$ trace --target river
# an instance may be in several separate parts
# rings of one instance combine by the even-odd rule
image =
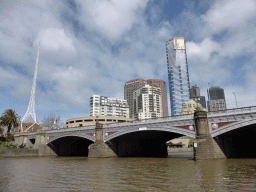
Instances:
[[[221,159],[202,161],[195,161],[185,158],[190,155],[171,154],[169,158],[98,158],[76,157],[49,157],[19,158],[0,158],[0,191],[7,192],[21,192],[26,191],[30,192],[61,191],[157,191],[256,191],[256,159]]]

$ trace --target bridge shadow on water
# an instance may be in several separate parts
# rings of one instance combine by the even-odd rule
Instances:
[[[256,158],[256,150],[255,152],[256,144],[256,125],[248,125],[250,126],[245,126],[238,129],[233,130],[215,137],[214,138],[214,139],[217,143],[227,158]]]

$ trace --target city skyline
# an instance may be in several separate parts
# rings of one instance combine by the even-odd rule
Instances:
[[[188,59],[190,84],[200,86],[201,94],[207,98],[208,82],[211,86],[221,86],[225,91],[227,108],[236,108],[234,92],[236,93],[238,107],[256,105],[255,98],[256,92],[254,85],[256,79],[253,73],[256,69],[255,62],[256,43],[255,27],[255,14],[256,2],[249,0],[244,2],[227,0],[207,3],[199,1],[179,1],[175,2],[159,1],[131,1],[127,2],[109,1],[101,1],[93,2],[81,1],[65,2],[44,0],[31,3],[27,1],[7,1],[1,3],[0,14],[1,27],[0,32],[1,39],[0,46],[0,81],[1,111],[11,108],[16,110],[21,118],[25,114],[29,100],[37,49],[40,39],[41,43],[36,95],[36,113],[39,121],[51,114],[59,115],[64,120],[75,117],[88,116],[90,107],[89,99],[93,94],[104,95],[111,98],[124,99],[123,86],[129,80],[138,78],[147,79],[161,79],[167,83],[168,79],[166,66],[165,45],[166,41],[174,37],[183,37],[186,41],[186,50]],[[170,106],[169,95],[168,100]]]

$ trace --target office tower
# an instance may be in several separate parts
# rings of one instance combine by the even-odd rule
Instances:
[[[162,105],[162,115],[165,116],[163,117],[168,116],[168,112],[167,95],[166,82],[162,80],[158,79],[152,79],[144,80],[140,78],[138,78],[129,81],[125,83],[124,90],[124,99],[127,100],[129,106],[130,112],[129,117],[132,118],[133,106],[133,92],[140,88],[143,85],[149,84],[152,85],[159,87],[161,89]]]
[[[158,87],[153,85],[153,86],[146,84],[137,90],[133,92],[134,108],[132,117],[136,119],[145,119],[162,117],[162,104],[161,89]]]
[[[224,91],[225,90],[217,86],[213,86],[215,87],[211,87],[207,92],[208,92],[208,111],[210,112],[214,111],[225,110],[227,109],[226,106]]]
[[[195,97],[199,97],[200,95],[200,91],[199,86],[198,88],[195,84],[195,86],[192,86],[191,90],[190,88],[190,94],[191,98]]]
[[[182,107],[182,105],[186,102],[190,100],[190,86],[188,70],[187,58],[186,53],[185,42],[183,37],[174,37],[173,39],[166,41],[166,45],[167,67],[168,71],[169,86],[170,96],[171,111],[171,115],[179,115],[181,111]]]
[[[199,87],[197,87],[196,85],[194,86],[190,89],[190,93],[191,99],[192,99],[197,102],[201,104],[203,108],[206,108],[205,96],[200,96],[200,91]]]
[[[116,99],[109,98],[104,96],[94,95],[90,98],[90,116],[105,116],[122,117],[129,118],[129,108],[128,104],[126,100]]]

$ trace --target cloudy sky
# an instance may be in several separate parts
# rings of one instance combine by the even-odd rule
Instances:
[[[39,42],[41,42],[36,93],[36,114],[39,121],[49,115],[57,115],[64,119],[89,115],[89,100],[92,94],[96,94],[113,98],[123,99],[125,82],[135,78],[158,78],[168,82],[165,48],[166,41],[176,36],[185,38],[191,85],[200,86],[201,94],[206,96],[207,85],[224,87],[228,109],[236,107],[234,91],[237,97],[238,107],[251,106],[256,106],[256,74],[256,23],[256,0],[171,0],[53,0],[0,0],[0,113],[9,108],[15,109],[22,118],[28,107]]]

